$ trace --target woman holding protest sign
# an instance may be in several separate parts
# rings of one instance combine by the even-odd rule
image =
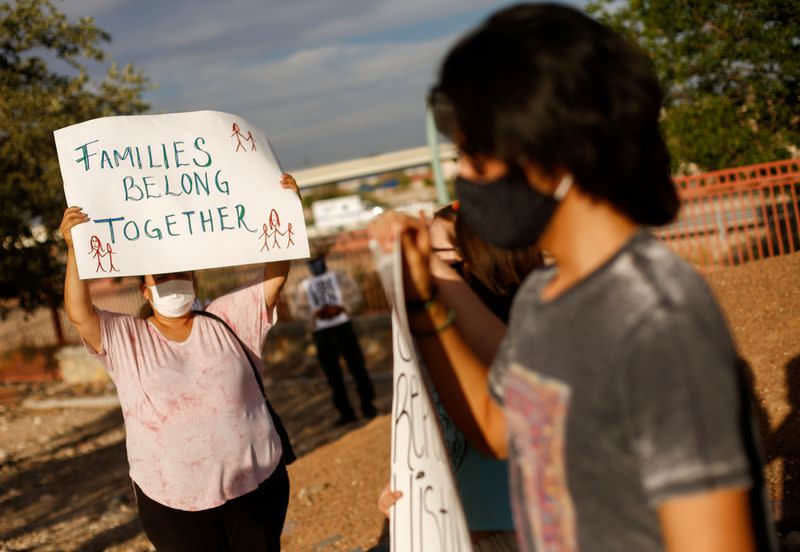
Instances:
[[[495,355],[505,331],[512,299],[527,274],[543,265],[542,255],[535,246],[511,250],[500,249],[481,239],[458,219],[458,203],[445,205],[436,211],[430,225],[433,276],[442,302],[455,311],[455,322],[465,339],[478,356],[488,363]],[[509,494],[507,462],[487,456],[468,443],[438,400],[434,399],[470,535],[476,551],[516,550]],[[388,517],[392,505],[403,496],[386,485],[378,500],[379,509]]]
[[[264,264],[263,280],[212,301],[206,312],[191,311],[195,296],[193,272],[145,275],[141,291],[154,312],[146,319],[100,310],[93,306],[87,282],[79,279],[71,229],[90,220],[80,207],[67,208],[60,228],[69,249],[64,295],[66,311],[90,353],[100,356],[116,386],[125,420],[127,453],[141,522],[148,537],[159,551],[277,550],[289,500],[289,480],[285,465],[295,459],[283,427],[265,399],[259,373],[263,340],[276,320],[275,306],[291,265],[285,261]],[[300,194],[297,184],[291,175],[283,175],[281,185]]]
[[[765,504],[762,463],[739,359],[722,314],[701,276],[645,230],[674,220],[680,204],[670,176],[668,152],[659,127],[662,94],[650,59],[624,38],[572,8],[553,5],[520,5],[498,12],[449,51],[429,100],[440,130],[451,136],[461,151],[456,189],[460,202],[459,217],[486,241],[507,249],[535,243],[554,257],[555,267],[529,276],[516,296],[507,333],[491,368],[476,355],[453,323],[453,314],[439,299],[431,275],[431,239],[425,222],[393,213],[371,224],[371,235],[387,248],[402,237],[410,326],[445,406],[469,439],[510,461],[512,502],[518,542],[522,550],[624,550],[717,551],[774,550],[776,546]]]

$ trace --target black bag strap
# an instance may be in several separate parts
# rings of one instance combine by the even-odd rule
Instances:
[[[272,406],[266,395],[264,384],[260,374],[247,348],[233,329],[220,317],[212,313],[205,311],[197,310],[193,313],[215,320],[224,326],[234,337],[248,360],[256,380],[258,384],[270,415],[281,442],[283,453],[283,460],[285,465],[292,464],[296,459],[296,455],[291,444],[288,434],[279,416]]]

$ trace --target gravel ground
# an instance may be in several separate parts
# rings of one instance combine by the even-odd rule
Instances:
[[[784,518],[784,525],[793,529],[800,529],[800,287],[797,282],[800,275],[800,253],[788,256],[777,257],[710,274],[708,280],[723,306],[741,353],[751,367],[758,402],[763,439],[768,460],[767,477],[773,501],[776,518]]]
[[[81,404],[92,398],[113,396],[113,386],[101,383],[79,386],[54,383],[0,386],[0,552],[29,550],[46,551],[144,551],[153,549],[140,529],[128,474],[122,418],[119,407],[31,409],[22,407],[23,402],[38,404],[65,402]],[[284,421],[300,459],[289,468],[292,491],[283,543],[286,551],[350,550],[376,542],[381,531],[381,517],[374,505],[382,485],[388,478],[388,421],[384,415],[368,424],[362,420],[344,427],[334,427],[337,414],[331,403],[329,389],[318,366],[303,345],[290,347],[281,346],[270,352],[268,364],[273,368],[266,379],[270,399]],[[381,415],[391,409],[391,364],[390,329],[378,327],[363,331],[362,344],[376,391],[376,406]],[[349,387],[354,406],[358,404],[351,381]],[[345,507],[355,503],[369,505],[362,509]],[[335,441],[342,444],[322,446]]]
[[[108,388],[68,388],[60,384],[31,386],[0,387],[0,551],[40,550],[45,551],[97,550],[142,551],[151,549],[139,526],[128,479],[121,414],[117,408],[26,410],[19,406],[23,399],[108,394]],[[287,551],[368,550],[378,544],[384,523],[375,506],[377,495],[388,477],[389,424],[386,416],[344,428],[333,428],[335,416],[324,381],[315,376],[313,362],[295,357],[284,359],[269,394],[284,420],[301,457],[290,469],[292,492],[284,539]],[[787,526],[800,527],[800,355],[800,290],[796,284],[800,269],[800,254],[761,261],[708,275],[709,282],[722,303],[740,349],[752,369],[769,461],[767,476],[776,513]],[[369,336],[372,342],[365,347],[375,379],[379,410],[384,414],[390,409],[389,334],[386,330]]]

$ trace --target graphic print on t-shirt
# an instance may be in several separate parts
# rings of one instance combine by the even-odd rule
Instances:
[[[522,552],[569,552],[577,550],[576,526],[573,502],[568,487],[564,451],[567,413],[569,408],[570,390],[564,383],[534,373],[517,364],[512,364],[504,380],[504,402],[510,442],[512,503],[515,522]]]
[[[334,273],[326,273],[319,276],[314,277],[309,280],[307,291],[310,305],[314,311],[318,310],[327,305],[341,305],[342,302],[341,295],[336,278]]]
[[[343,305],[342,293],[335,273],[331,272],[327,272],[321,275],[309,278],[306,283],[306,291],[312,312],[315,312],[327,305]],[[347,322],[350,318],[343,312],[332,318],[325,319],[317,318],[315,321],[315,329],[319,330],[339,325]]]

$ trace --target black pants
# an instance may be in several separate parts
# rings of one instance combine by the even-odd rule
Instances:
[[[319,361],[324,371],[333,394],[333,403],[342,416],[348,418],[354,416],[353,410],[348,399],[339,360],[340,353],[344,358],[349,370],[355,381],[361,404],[362,412],[365,416],[370,417],[375,415],[375,410],[373,405],[374,391],[372,383],[366,370],[363,354],[351,322],[347,322],[330,328],[316,331],[313,335],[316,346]]]
[[[280,550],[280,538],[286,515],[289,497],[289,479],[285,465],[281,462],[272,475],[260,484],[258,488],[244,495],[230,500],[221,506],[201,511],[182,511],[165,506],[147,497],[134,482],[134,487],[140,519],[146,535],[159,552],[174,552],[261,551],[272,552]]]

